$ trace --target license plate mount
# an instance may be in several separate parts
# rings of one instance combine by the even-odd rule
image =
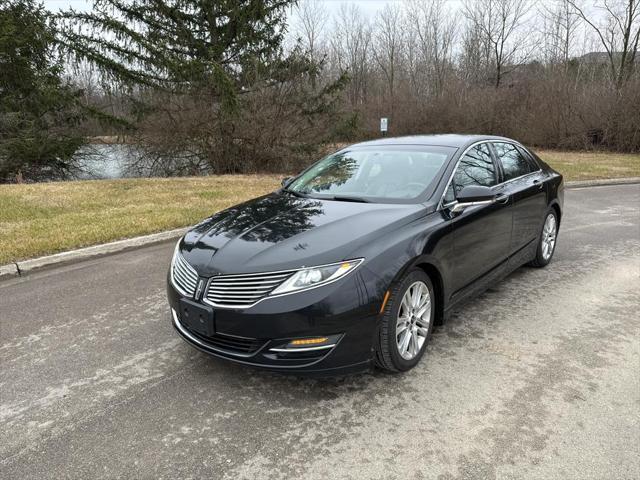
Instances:
[[[214,315],[213,308],[196,302],[185,299],[180,299],[180,319],[184,326],[198,334],[209,337],[213,336],[215,332]]]

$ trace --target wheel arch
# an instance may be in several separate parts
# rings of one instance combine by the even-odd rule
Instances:
[[[444,285],[442,275],[438,268],[433,263],[425,262],[421,262],[414,265],[418,268],[422,269],[429,277],[432,283],[436,302],[435,309],[435,321],[434,325],[440,325],[444,324],[444,308],[445,304]]]
[[[389,291],[394,284],[402,279],[408,272],[414,268],[418,268],[425,272],[429,277],[433,285],[436,303],[435,314],[435,325],[441,325],[445,323],[446,297],[446,287],[443,275],[441,270],[434,259],[427,257],[418,257],[406,263],[396,275],[390,284]]]
[[[561,222],[562,216],[561,208],[560,207],[557,201],[555,201],[551,203],[550,207],[553,208],[557,216],[558,226],[559,227]]]

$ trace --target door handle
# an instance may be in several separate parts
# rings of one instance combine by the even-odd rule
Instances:
[[[534,181],[533,179],[533,184],[538,186],[538,188],[539,190],[543,189],[544,185],[539,179],[535,179]]]
[[[509,200],[509,195],[503,194],[496,197],[495,200],[498,203],[504,204],[508,202]]]

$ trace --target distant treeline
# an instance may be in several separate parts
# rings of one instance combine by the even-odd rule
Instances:
[[[636,67],[640,30],[640,2],[636,0],[609,0],[596,3],[576,0],[466,0],[457,11],[445,0],[415,0],[388,4],[369,20],[356,6],[343,4],[333,18],[327,14],[326,3],[312,0],[300,4],[294,16],[293,29],[305,52],[322,65],[321,84],[346,71],[350,79],[342,96],[340,134],[349,140],[375,134],[380,117],[389,117],[390,134],[397,135],[436,132],[474,132],[511,136],[534,146],[568,149],[603,148],[621,151],[638,151],[640,147],[640,75]]]
[[[442,132],[472,132],[505,135],[544,148],[640,151],[640,75],[636,66],[640,28],[639,0],[609,0],[596,9],[580,0],[468,0],[456,11],[444,0],[413,0],[387,4],[370,19],[353,4],[344,4],[332,16],[323,1],[261,0],[244,1],[196,0],[96,0],[89,12],[66,11],[53,15],[31,0],[6,0],[0,7],[0,181],[64,178],[83,165],[77,149],[91,136],[124,135],[133,146],[128,165],[139,174],[168,175],[296,170],[321,154],[328,144],[377,137],[380,117],[388,117],[390,135]]]

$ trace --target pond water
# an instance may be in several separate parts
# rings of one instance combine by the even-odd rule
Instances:
[[[84,146],[78,153],[78,157],[81,158],[80,162],[84,171],[76,176],[77,179],[104,179],[123,178],[131,176],[127,172],[127,159],[130,152],[130,146],[121,144],[110,144],[108,145],[99,144]]]

